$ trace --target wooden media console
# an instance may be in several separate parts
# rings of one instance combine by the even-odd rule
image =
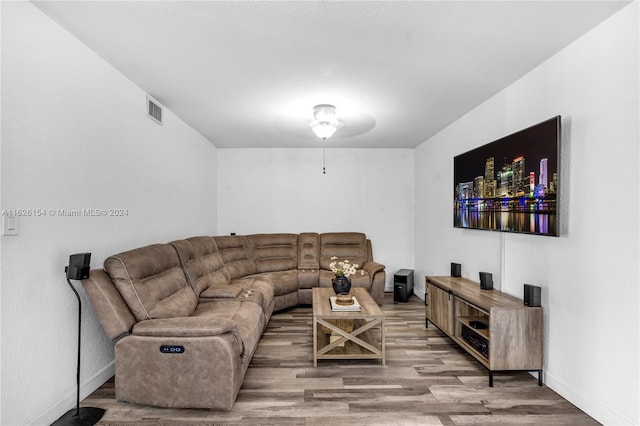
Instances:
[[[542,387],[542,370],[543,312],[541,307],[529,307],[524,305],[522,300],[496,290],[481,290],[479,283],[461,277],[439,276],[427,276],[425,301],[426,319],[437,327],[489,370],[489,386],[493,386],[493,372],[498,371],[538,371],[538,384]]]

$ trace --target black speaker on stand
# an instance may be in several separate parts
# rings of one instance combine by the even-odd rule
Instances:
[[[78,302],[78,335],[77,364],[76,381],[77,385],[76,402],[76,408],[70,410],[53,423],[52,426],[73,426],[77,425],[88,426],[94,425],[101,419],[104,414],[105,410],[100,408],[88,407],[80,407],[80,371],[81,349],[81,328],[82,306],[80,296],[70,280],[80,280],[89,278],[91,253],[79,253],[70,255],[69,264],[65,269],[67,281],[69,286],[75,294]]]

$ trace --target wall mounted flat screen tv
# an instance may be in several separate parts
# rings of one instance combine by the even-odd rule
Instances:
[[[557,116],[457,156],[454,159],[454,227],[553,236],[559,236],[558,217],[558,203],[561,124],[561,117]]]

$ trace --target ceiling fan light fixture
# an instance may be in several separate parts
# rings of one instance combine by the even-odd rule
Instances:
[[[325,140],[333,135],[337,128],[339,123],[336,117],[336,110],[335,106],[327,104],[322,104],[314,106],[313,110],[314,119],[310,124],[315,134],[323,140]]]
[[[331,124],[324,122],[322,122],[317,124],[313,125],[312,129],[315,134],[320,138],[324,140],[332,136],[335,132],[337,128]]]

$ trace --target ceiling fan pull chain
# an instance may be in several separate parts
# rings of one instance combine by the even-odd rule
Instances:
[[[326,156],[326,147],[323,147],[323,174],[326,174],[325,170]]]

